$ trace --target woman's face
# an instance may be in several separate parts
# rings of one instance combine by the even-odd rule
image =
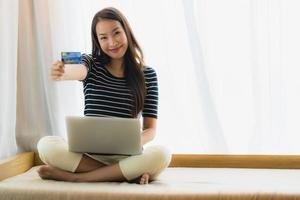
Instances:
[[[128,47],[128,43],[126,35],[124,30],[122,26],[119,21],[112,20],[108,20],[104,19],[99,21],[96,26],[96,31],[99,43],[102,50],[109,56],[113,59],[122,59],[125,54]]]

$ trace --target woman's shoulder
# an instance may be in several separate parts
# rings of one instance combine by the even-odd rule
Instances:
[[[88,54],[84,53],[82,55],[82,61],[85,65],[90,66],[94,63],[94,58],[93,60],[92,54]]]
[[[156,73],[155,69],[149,66],[144,66],[144,76],[147,78],[156,77],[157,76]]]
[[[82,61],[85,65],[93,68],[94,66],[98,68],[101,67],[102,67],[102,65],[98,58],[93,56],[92,54],[83,53],[82,56]]]
[[[92,54],[83,53],[82,56],[82,60],[85,61],[83,60],[89,61],[93,61],[94,63],[95,59],[92,55]]]

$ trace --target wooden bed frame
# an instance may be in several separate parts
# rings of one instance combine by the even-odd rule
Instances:
[[[212,168],[257,168],[280,169],[300,169],[300,156],[296,155],[217,155],[195,154],[173,154],[171,163],[169,167],[189,167]],[[40,159],[37,153],[33,152],[25,152],[4,160],[0,161],[0,181],[5,179],[25,172],[34,166],[40,165],[44,164]]]

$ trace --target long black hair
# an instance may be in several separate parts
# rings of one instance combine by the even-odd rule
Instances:
[[[133,105],[132,117],[137,117],[138,113],[143,109],[146,92],[145,80],[143,70],[144,72],[144,66],[143,53],[134,35],[126,18],[120,11],[115,8],[109,7],[102,10],[95,14],[93,19],[91,28],[92,46],[92,53],[93,57],[97,58],[101,63],[105,65],[110,63],[111,59],[108,55],[104,53],[100,46],[97,35],[96,30],[96,26],[98,22],[104,19],[114,20],[120,22],[125,32],[128,42],[128,47],[124,56],[124,72],[127,85],[132,93],[133,99],[134,104]]]

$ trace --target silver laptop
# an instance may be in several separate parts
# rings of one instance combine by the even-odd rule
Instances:
[[[108,154],[131,155],[136,155],[141,154],[142,150],[141,139],[141,128],[139,119],[119,118],[89,117],[68,116],[66,118],[67,135],[68,139],[69,151],[75,152],[97,154]]]

